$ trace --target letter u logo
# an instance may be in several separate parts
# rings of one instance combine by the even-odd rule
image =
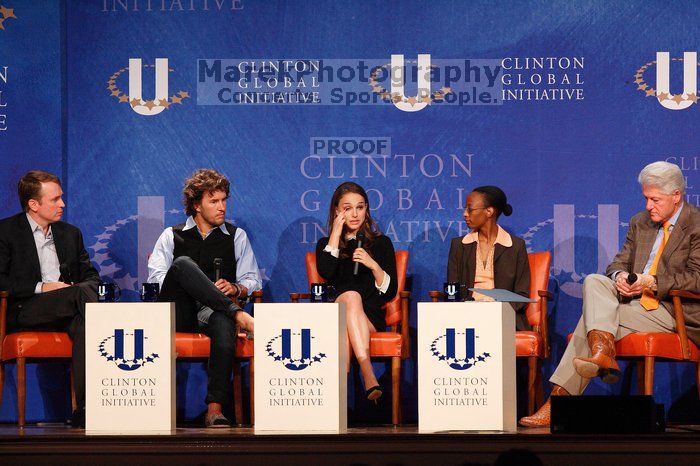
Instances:
[[[126,359],[124,356],[124,329],[115,329],[114,338],[114,358],[117,365],[121,370],[130,371],[137,369],[142,366],[144,358],[143,352],[144,348],[144,333],[143,329],[135,329],[134,334],[134,338],[133,359]]]
[[[416,112],[425,108],[429,102],[422,101],[411,104],[402,100],[406,98],[405,93],[404,58],[403,54],[393,54],[391,57],[391,96],[398,95],[402,97],[401,101],[393,101],[394,105],[400,110],[407,112]],[[431,62],[431,58],[430,54],[419,54],[418,59],[417,82],[417,93],[416,97],[422,97],[429,96],[431,92],[431,85],[429,77]]]
[[[463,358],[457,358],[456,353],[456,333],[454,328],[446,328],[446,340],[445,344],[446,352],[446,357],[450,360],[460,360],[464,361],[469,360],[474,360],[475,356],[475,328],[466,328],[465,333],[464,347],[465,355]],[[474,364],[454,363],[450,363],[449,366],[454,369],[459,370],[465,370],[471,367]]]
[[[292,334],[291,329],[282,329],[282,359],[291,362],[285,364],[285,368],[296,371],[305,369],[308,366],[311,359],[311,334],[310,329],[301,329],[300,342],[301,350],[301,354],[299,358],[292,358]]]
[[[670,89],[670,61],[669,52],[657,52],[656,57],[656,95],[665,94],[671,94]],[[683,93],[686,98],[691,94],[696,95],[697,91],[697,52],[684,52],[683,66],[684,68]],[[681,110],[689,108],[693,103],[692,99],[679,101],[669,99],[659,100],[659,103],[665,108],[673,110]]]
[[[135,98],[140,103],[132,107],[135,112],[141,115],[148,116],[153,116],[162,112],[166,108],[160,105],[151,108],[147,107],[142,99],[142,60],[131,58],[129,61],[129,99],[133,101]],[[155,64],[155,100],[158,100],[161,104],[167,101],[168,97],[168,58],[157,58]]]

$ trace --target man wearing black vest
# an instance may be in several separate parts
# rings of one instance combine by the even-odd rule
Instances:
[[[208,374],[207,413],[204,424],[208,427],[229,427],[229,421],[222,415],[222,404],[226,402],[234,362],[237,327],[253,332],[253,318],[239,307],[236,300],[262,288],[257,263],[245,231],[225,221],[226,205],[231,186],[225,176],[213,170],[204,169],[196,171],[184,184],[183,200],[188,218],[185,223],[168,228],[161,234],[149,259],[149,282],[158,282],[161,287],[159,301],[176,303],[176,330],[182,332],[205,332],[211,340]]]

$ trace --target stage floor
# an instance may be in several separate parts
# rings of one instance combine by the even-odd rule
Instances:
[[[255,434],[252,428],[211,429],[188,427],[179,428],[169,435],[96,435],[62,426],[29,426],[23,429],[4,423],[0,428],[0,464],[49,465],[151,465],[209,464],[256,465],[273,464],[286,465],[429,465],[433,466],[452,465],[580,465],[643,465],[658,464],[678,466],[700,464],[700,426],[685,426],[669,427],[665,433],[640,435],[592,435],[550,434],[548,429],[519,429],[517,433],[479,432],[447,432],[419,434],[416,426],[387,427],[379,426],[350,428],[346,434]]]

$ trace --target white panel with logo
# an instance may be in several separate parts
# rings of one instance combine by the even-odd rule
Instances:
[[[487,430],[516,431],[515,314],[510,304],[495,302],[459,302],[455,303],[418,303],[418,358],[419,400],[419,432],[429,432],[451,430]]]
[[[134,432],[145,431],[170,431],[175,428],[175,312],[173,303],[89,303],[86,307],[86,431]]]
[[[315,431],[346,432],[347,420],[346,326],[345,308],[344,304],[328,303],[264,303],[255,305],[255,371],[254,375],[255,403],[255,432],[290,432]]]

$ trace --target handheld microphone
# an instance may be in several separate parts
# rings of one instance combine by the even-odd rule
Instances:
[[[637,274],[633,273],[629,273],[625,280],[628,285],[631,285],[636,282],[638,278]],[[628,302],[629,298],[622,298],[618,290],[617,295],[618,301],[623,302]]]
[[[364,232],[359,232],[357,235],[357,248],[362,248],[365,236]],[[353,274],[355,277],[358,276],[360,263],[359,262],[355,262],[354,267]]]
[[[219,278],[220,280],[222,259],[220,258],[214,258],[215,274],[215,282],[219,280]]]
[[[74,284],[73,283],[71,279],[69,264],[63,263],[59,265],[60,275],[59,280],[70,285]]]

